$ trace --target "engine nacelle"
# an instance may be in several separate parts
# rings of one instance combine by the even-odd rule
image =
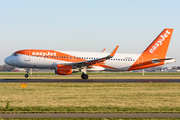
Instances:
[[[56,67],[55,74],[62,75],[67,75],[72,74],[72,66],[70,65],[57,65]]]

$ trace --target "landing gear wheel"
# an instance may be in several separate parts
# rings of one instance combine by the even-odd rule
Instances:
[[[88,75],[86,74],[82,74],[81,77],[83,79],[88,79]]]
[[[28,78],[28,74],[25,74],[25,78]]]

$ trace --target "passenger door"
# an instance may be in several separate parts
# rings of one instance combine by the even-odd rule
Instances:
[[[30,61],[30,51],[25,51],[25,55],[26,55],[24,60],[26,61]]]

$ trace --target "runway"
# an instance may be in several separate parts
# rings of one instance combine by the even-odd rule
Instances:
[[[63,113],[65,114],[61,113],[45,113],[39,114],[41,113],[37,114],[39,113],[31,114],[32,113],[26,114],[22,114],[16,113],[18,114],[14,113],[16,114],[0,114],[0,118],[180,118],[180,114],[178,113],[92,113],[94,114],[88,113]]]
[[[125,83],[146,83],[153,82],[151,83],[159,82],[157,83],[162,82],[162,83],[165,82],[180,82],[180,79],[90,79],[86,80],[78,79],[0,79],[0,81],[1,83],[6,82],[28,82],[26,83],[31,82],[67,82],[78,83],[97,82],[102,82],[100,83],[106,82],[110,82]]]

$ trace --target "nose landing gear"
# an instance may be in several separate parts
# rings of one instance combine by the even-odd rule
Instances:
[[[25,78],[28,78],[29,77],[28,72],[29,74],[29,68],[27,68],[25,76]]]
[[[25,74],[25,78],[28,78],[28,74],[29,73]]]

